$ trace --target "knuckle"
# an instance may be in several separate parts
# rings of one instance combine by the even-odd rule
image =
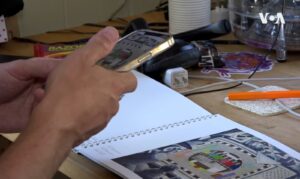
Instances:
[[[88,59],[92,58],[89,56],[91,56],[90,49],[89,51],[88,47],[85,46],[81,48],[77,50],[76,50],[71,54],[66,57],[66,60],[63,60],[70,66],[68,67],[77,68],[87,67],[89,65],[88,60]]]
[[[119,102],[116,102],[113,108],[112,109],[112,117],[113,115],[114,117],[115,113],[116,115],[119,110]]]
[[[113,95],[110,95],[110,96],[109,100],[111,105],[109,114],[109,118],[110,118],[116,114],[118,112],[119,108],[119,99]]]
[[[98,111],[100,113],[97,113],[101,116],[102,122],[100,123],[108,123],[113,116],[118,112],[119,108],[119,101],[115,95],[112,92],[104,94],[101,98],[102,108],[102,109]]]
[[[112,50],[114,42],[113,41],[108,35],[103,35],[99,36],[95,36],[94,39],[95,43],[97,43],[103,51],[108,51],[110,52]]]
[[[136,75],[134,75],[131,73],[130,72],[128,79],[129,77],[130,81],[129,79],[131,87],[132,90],[136,89],[137,85],[137,78],[134,76]]]
[[[121,90],[121,94],[122,93],[130,91],[133,91],[137,86],[137,81],[136,77],[132,74],[131,73],[127,73],[125,74],[121,74],[123,75],[122,78],[124,80],[120,80],[120,85],[119,89]]]
[[[71,59],[78,59],[75,61],[79,63],[77,64],[76,65],[83,67],[81,66],[86,66],[87,62],[86,58],[87,59],[88,59],[90,54],[89,55],[89,51],[84,48],[80,49],[79,50],[74,52],[73,54],[68,57]]]

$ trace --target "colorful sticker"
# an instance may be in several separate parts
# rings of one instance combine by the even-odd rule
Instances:
[[[238,52],[234,53],[220,53],[221,59],[225,64],[226,65],[222,68],[218,68],[210,69],[206,68],[202,70],[202,73],[208,74],[212,72],[214,72],[218,73],[220,77],[224,77],[228,78],[231,77],[231,74],[244,74],[248,75],[252,73],[257,67],[259,65],[257,72],[264,72],[272,70],[273,66],[273,64],[272,59],[269,58],[264,55],[248,52]]]

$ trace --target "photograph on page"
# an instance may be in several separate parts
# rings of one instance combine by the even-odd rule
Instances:
[[[238,129],[234,129],[223,132],[204,137],[191,140],[180,143],[138,153],[114,159],[113,161],[135,173],[138,176],[145,179],[191,179],[210,178],[214,179],[223,178],[276,178],[285,179],[283,178],[293,179],[300,178],[300,161],[292,156],[263,140]]]

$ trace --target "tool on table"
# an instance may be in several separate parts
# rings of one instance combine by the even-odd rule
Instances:
[[[287,98],[300,98],[300,90],[289,90],[287,91],[260,91],[242,92],[232,92],[228,94],[229,101],[230,100],[247,100],[264,99],[268,99]]]

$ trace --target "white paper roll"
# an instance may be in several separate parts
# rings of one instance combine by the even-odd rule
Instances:
[[[170,23],[169,27],[170,31],[168,31],[172,34],[176,34],[187,31],[195,29],[206,26],[210,24],[211,14],[211,1],[209,0],[169,0],[169,23]]]

